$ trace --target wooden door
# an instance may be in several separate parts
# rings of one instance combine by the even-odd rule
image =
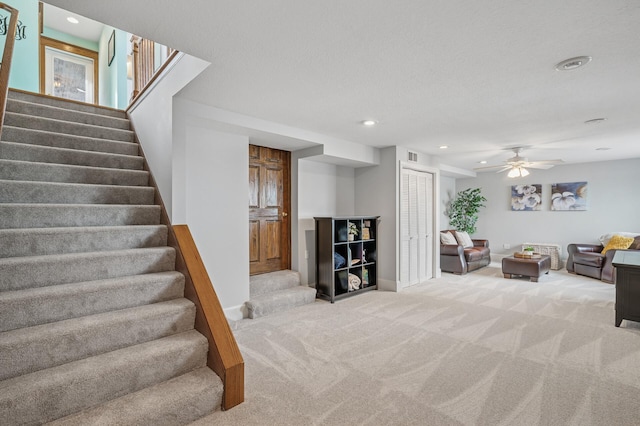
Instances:
[[[269,148],[249,145],[249,234],[250,256],[250,275],[276,271],[290,268],[290,221],[289,217],[290,199],[290,153]]]

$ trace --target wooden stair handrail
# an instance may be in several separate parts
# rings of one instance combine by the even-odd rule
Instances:
[[[3,3],[0,3],[0,8],[5,10],[10,13],[10,18],[5,41],[4,50],[2,57],[2,61],[0,64],[0,135],[1,135],[4,119],[9,86],[9,79],[10,71],[17,26],[19,11],[14,8]]]
[[[224,392],[222,408],[227,409],[244,402],[244,361],[227,320],[191,234],[187,225],[173,225],[173,230],[187,273],[183,272],[187,281],[185,288],[185,296],[196,304],[197,311],[201,313],[196,319],[196,329],[207,337],[209,343],[208,366],[217,373],[224,383]],[[176,264],[177,269],[179,263],[177,259]]]

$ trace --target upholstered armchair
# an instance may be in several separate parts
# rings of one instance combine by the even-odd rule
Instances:
[[[595,278],[608,283],[615,284],[616,273],[612,261],[617,249],[608,250],[604,255],[600,252],[604,249],[604,245],[588,244],[569,244],[567,248],[568,252],[568,258],[566,266],[568,272]],[[640,250],[629,250],[632,251],[640,251]]]
[[[636,237],[634,241],[629,245],[618,246],[616,241],[612,242],[613,237],[609,234],[599,238],[603,244],[569,244],[567,248],[568,256],[566,267],[568,272],[598,279],[605,282],[615,284],[616,275],[612,260],[616,252],[623,248],[614,248],[617,247],[629,247],[624,250],[636,251],[640,251],[640,237]],[[604,250],[606,246],[608,250]]]
[[[462,275],[488,265],[491,261],[490,254],[489,241],[485,239],[471,239],[472,246],[465,246],[456,240],[456,244],[447,244],[441,237],[440,256],[440,267],[442,271]],[[443,233],[448,232],[455,238],[455,230],[440,231]]]

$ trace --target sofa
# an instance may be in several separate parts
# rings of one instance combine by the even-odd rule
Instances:
[[[611,240],[616,235],[634,239],[633,243],[623,250],[640,251],[640,233],[614,233],[612,234],[606,234],[600,237],[600,244],[580,243],[569,244],[567,248],[568,253],[568,257],[566,265],[567,271],[571,273],[595,278],[607,283],[615,284],[616,277],[615,268],[611,262],[615,254],[621,248],[610,248],[603,254],[605,247],[611,247],[615,246]]]
[[[440,254],[440,267],[442,271],[462,275],[488,265],[491,261],[489,245],[489,241],[485,239],[470,239],[473,246],[465,248],[459,241],[457,244],[443,244],[441,237]],[[455,230],[445,230],[440,233],[448,232],[455,236]]]

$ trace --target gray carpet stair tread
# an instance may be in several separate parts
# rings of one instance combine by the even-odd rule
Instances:
[[[0,203],[41,203],[64,204],[117,204],[150,205],[154,202],[155,191],[153,187],[82,184],[0,180]]]
[[[38,424],[57,419],[106,402],[182,375],[205,366],[208,344],[206,338],[196,331],[193,330],[69,363],[6,380],[0,382],[0,419],[3,419],[3,426],[23,424]]]
[[[193,329],[195,318],[195,306],[187,299],[181,298],[169,301],[72,319],[4,332],[0,334],[0,381],[21,375],[53,367],[78,360],[161,338]]]
[[[14,142],[2,141],[0,144],[0,154],[2,159],[48,163],[72,165],[100,167],[114,169],[121,169],[142,170],[144,161],[142,157],[135,155],[129,155],[117,154],[66,148],[52,147]]]
[[[170,271],[175,269],[175,250],[170,247],[147,248],[113,251],[36,256],[0,259],[0,291],[10,291],[78,282],[113,278],[141,274]]]
[[[183,297],[185,279],[183,275],[175,271],[162,272],[120,277],[108,279],[80,282],[12,291],[0,292],[0,332],[75,318],[171,300]]]
[[[168,231],[166,225],[140,225],[136,226],[73,227],[59,228],[0,229],[0,258],[35,256],[59,254],[120,250],[127,249],[166,246]]]
[[[33,129],[3,125],[2,140],[4,141],[34,145],[73,149],[135,156],[139,154],[139,147],[137,143],[108,140],[83,136],[64,134]]]
[[[5,123],[10,126],[20,127],[40,130],[65,134],[70,134],[110,140],[129,142],[134,142],[134,136],[133,131],[129,130],[115,129],[106,127],[87,124],[77,123],[41,117],[36,117],[29,115],[10,112],[5,112]]]
[[[0,179],[7,180],[39,181],[46,182],[98,184],[130,186],[147,186],[149,181],[149,172],[141,170],[113,169],[98,167],[48,163],[18,160],[0,159]]]
[[[7,111],[24,114],[49,118],[99,126],[115,128],[125,130],[130,130],[130,124],[128,119],[122,118],[111,117],[100,114],[72,110],[64,108],[26,101],[27,100],[7,99]]]
[[[10,204],[0,204],[0,229],[28,228],[35,227],[99,226],[142,225],[158,224],[160,221],[161,207],[157,205],[123,205],[69,204],[37,204],[14,203]]]
[[[126,118],[126,114],[125,111],[96,105],[77,102],[70,102],[64,99],[27,92],[9,89],[8,98],[58,107],[66,109],[103,115],[120,118]]]
[[[290,309],[295,307],[314,302],[316,298],[316,289],[306,286],[298,286],[282,290],[274,291],[267,294],[251,298],[246,304],[249,313],[249,317],[253,319],[263,316]]]
[[[47,424],[52,426],[128,425],[145,426],[168,426],[185,425],[207,415],[219,410],[222,403],[223,383],[207,366],[169,380],[72,415]]]
[[[252,298],[275,291],[296,287],[300,285],[300,276],[299,272],[288,270],[284,270],[263,274],[250,276],[250,296]]]

